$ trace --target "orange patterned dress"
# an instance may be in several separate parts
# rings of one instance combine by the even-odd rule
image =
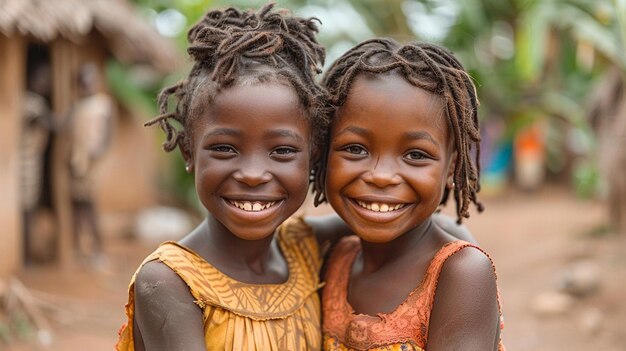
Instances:
[[[279,228],[277,236],[279,244],[289,266],[289,277],[286,282],[279,284],[247,284],[236,280],[222,273],[194,252],[174,242],[165,242],[141,264],[154,260],[159,260],[175,271],[188,285],[197,305],[203,310],[205,338],[208,350],[317,350],[321,349],[320,314],[320,302],[317,292],[320,285],[318,276],[321,261],[316,240],[310,227],[299,217],[287,221]],[[134,286],[135,276],[133,276],[129,288],[129,299],[125,309],[129,322],[121,329],[117,350],[131,351],[135,348],[133,342]]]
[[[382,313],[375,316],[354,313],[347,299],[350,272],[354,261],[361,248],[358,237],[353,236],[344,239],[335,247],[327,264],[326,285],[323,291],[322,303],[323,323],[323,348],[330,351],[363,350],[390,351],[424,351],[427,341],[430,314],[434,300],[437,282],[444,262],[451,256],[463,248],[470,246],[482,250],[474,245],[460,240],[445,245],[436,254],[430,263],[423,280],[419,286],[410,293],[406,300],[392,312],[387,314]],[[499,350],[504,351],[504,347],[500,341]]]

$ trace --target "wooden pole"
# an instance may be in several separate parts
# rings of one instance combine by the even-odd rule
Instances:
[[[51,58],[53,87],[52,94],[52,103],[55,119],[55,125],[60,128],[54,141],[52,155],[52,192],[53,202],[58,224],[57,229],[59,240],[57,249],[59,261],[62,267],[69,268],[73,266],[74,262],[71,234],[72,226],[71,202],[69,189],[68,158],[68,147],[69,149],[67,126],[67,118],[72,105],[77,96],[75,80],[78,68],[78,58],[76,45],[64,39],[58,39],[51,44]]]
[[[19,146],[22,126],[22,102],[25,74],[24,64],[25,60],[24,40],[20,37],[7,37],[0,34],[0,190],[0,226],[2,230],[0,248],[0,279],[5,278],[21,268],[22,256],[22,234],[21,207],[19,194],[20,184],[20,150]]]

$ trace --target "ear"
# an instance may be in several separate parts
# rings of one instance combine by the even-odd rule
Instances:
[[[449,163],[448,167],[447,178],[446,186],[450,189],[454,189],[454,174],[458,155],[456,150],[455,149],[452,153]]]
[[[185,169],[187,173],[189,173],[193,172],[194,166],[193,153],[189,148],[189,144],[186,140],[179,144],[179,149],[184,160],[185,164]]]

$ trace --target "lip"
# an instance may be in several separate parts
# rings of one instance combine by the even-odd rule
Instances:
[[[280,209],[284,202],[284,199],[272,200],[267,200],[267,198],[252,198],[248,197],[244,199],[237,199],[229,197],[222,197],[222,201],[226,206],[235,216],[240,218],[246,221],[253,222],[257,222],[271,217],[275,215]],[[276,202],[273,206],[257,211],[247,211],[236,206],[229,201],[236,201],[265,202]]]
[[[231,195],[222,195],[222,198],[227,200],[240,201],[255,201],[266,202],[281,201],[284,199],[283,197],[269,196],[250,195],[240,194],[233,194]]]
[[[395,220],[400,217],[411,208],[415,205],[404,201],[392,200],[388,198],[374,197],[368,197],[350,198],[346,198],[349,205],[358,216],[368,221],[378,223],[387,223]],[[397,210],[385,212],[377,212],[364,208],[357,203],[357,201],[390,203],[399,204],[405,204],[405,206]]]
[[[351,200],[355,200],[367,202],[377,202],[381,203],[400,204],[409,204],[412,202],[410,201],[406,201],[391,197],[385,196],[380,196],[366,195],[364,196],[348,196]]]

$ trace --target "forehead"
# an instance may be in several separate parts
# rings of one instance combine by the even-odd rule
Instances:
[[[374,126],[378,125],[382,130],[393,124],[400,124],[408,128],[412,127],[421,128],[421,126],[438,129],[447,134],[448,128],[444,110],[444,102],[442,97],[410,84],[404,77],[396,73],[370,75],[362,73],[356,77],[349,92],[345,103],[338,111],[336,118],[335,125],[350,123],[367,123]]]
[[[251,127],[257,130],[278,127],[286,127],[300,129],[308,135],[310,126],[304,109],[294,88],[277,82],[266,82],[261,83],[231,86],[221,90],[211,98],[210,93],[207,88],[203,93],[198,92],[191,110],[195,121],[194,126],[216,126],[225,125],[237,127]]]

